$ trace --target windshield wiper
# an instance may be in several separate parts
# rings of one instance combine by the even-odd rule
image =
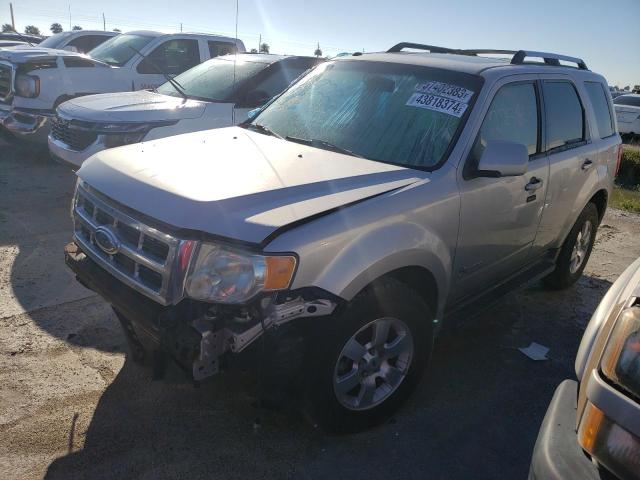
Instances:
[[[270,129],[270,128],[264,125],[255,123],[248,123],[244,125],[244,128],[252,129],[253,130],[267,135],[276,137],[280,139],[283,139],[283,137]]]
[[[294,142],[314,147],[348,155],[360,158],[364,158],[364,157],[347,149],[333,144],[324,140],[316,139],[307,139],[289,136],[286,136],[285,139]]]
[[[188,100],[188,96],[184,91],[182,86],[174,79],[162,70],[151,58],[144,55],[139,50],[134,47],[129,45],[129,48],[139,55],[144,59],[150,63],[152,67],[166,79],[183,98],[185,101]]]

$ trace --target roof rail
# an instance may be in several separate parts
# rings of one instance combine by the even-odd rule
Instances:
[[[428,51],[432,53],[457,53],[460,51],[448,48],[429,45],[407,42],[402,42],[395,45],[388,50],[387,53],[396,53],[401,51],[406,48],[418,49]]]
[[[533,57],[542,58],[547,65],[562,66],[560,60],[576,64],[578,69],[584,70],[588,70],[586,64],[583,59],[552,53],[520,50],[516,51],[512,50],[484,49],[457,49],[407,42],[401,42],[390,48],[386,53],[396,53],[408,48],[428,51],[431,53],[445,53],[463,55],[476,56],[482,54],[494,54],[513,55],[510,64],[525,64],[526,57]]]
[[[510,64],[524,64],[526,57],[535,57],[542,58],[545,64],[557,66],[561,66],[560,60],[577,64],[577,69],[588,70],[586,63],[582,59],[553,53],[531,51],[519,50],[513,57]]]

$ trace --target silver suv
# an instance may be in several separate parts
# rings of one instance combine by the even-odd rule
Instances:
[[[264,383],[283,394],[302,394],[310,413],[328,429],[358,429],[383,420],[405,399],[421,377],[438,332],[514,288],[542,277],[549,287],[566,288],[579,278],[587,261],[612,188],[621,150],[605,78],[589,71],[582,60],[548,53],[465,50],[402,43],[383,53],[341,57],[314,68],[242,126],[187,134],[104,151],[92,156],[81,168],[73,205],[74,241],[66,247],[66,260],[81,282],[110,301],[126,333],[135,359],[143,360],[150,350],[157,366],[169,355],[199,381],[241,357],[256,355]]]

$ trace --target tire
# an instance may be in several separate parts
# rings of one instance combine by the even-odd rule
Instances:
[[[583,210],[566,238],[556,262],[556,269],[543,280],[546,285],[554,289],[562,289],[567,288],[575,283],[581,276],[590,256],[594,244],[599,222],[599,217],[597,208],[594,203],[588,203]],[[585,244],[584,238],[586,235],[586,228],[588,230],[589,237]],[[576,257],[580,257],[578,263],[576,263]]]
[[[315,354],[307,399],[312,419],[328,432],[343,433],[358,431],[380,423],[393,414],[419,383],[431,353],[433,341],[432,327],[433,311],[415,291],[395,279],[389,278],[369,287],[354,298],[342,312],[331,318],[333,325],[329,332],[319,329],[313,338],[322,339]],[[358,344],[356,358],[360,358],[359,362],[347,357],[344,352],[353,351],[354,341]],[[376,329],[385,340],[376,342],[377,347],[372,346]],[[361,383],[343,383],[346,379]],[[355,385],[351,390],[343,385]],[[372,347],[368,352],[366,344]]]

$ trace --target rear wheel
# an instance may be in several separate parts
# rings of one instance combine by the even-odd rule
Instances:
[[[343,313],[334,318],[335,323],[332,335],[326,333],[318,354],[314,376],[310,381],[309,396],[313,416],[327,430],[337,432],[356,431],[376,424],[388,418],[409,395],[420,379],[431,352],[432,342],[432,312],[419,295],[402,283],[393,279],[388,279],[369,288],[357,296]]]
[[[554,271],[544,279],[545,284],[553,288],[561,289],[569,287],[579,279],[582,274],[591,253],[595,240],[599,219],[597,207],[593,203],[589,203],[584,209],[565,240],[564,244],[556,261],[556,267]]]

